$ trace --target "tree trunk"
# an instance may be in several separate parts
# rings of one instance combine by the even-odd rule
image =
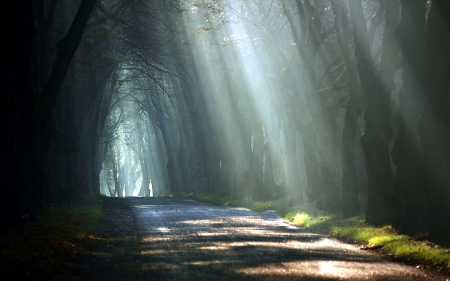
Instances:
[[[72,59],[81,41],[85,26],[86,25],[97,0],[82,0],[80,6],[73,22],[67,34],[57,45],[57,55],[56,60],[49,78],[41,94],[41,110],[43,110],[42,114],[50,114],[50,110],[54,107],[59,91],[62,85]],[[42,116],[41,124],[44,124],[50,116]]]
[[[450,12],[450,2],[443,0],[433,0],[428,17],[426,40],[427,78],[427,83],[426,87],[428,95],[424,97],[424,110],[420,123],[420,133],[423,149],[425,176],[424,181],[428,204],[428,221],[430,234],[436,238],[448,240],[450,236],[450,190],[449,186],[450,180],[450,78],[450,24],[448,16]]]
[[[35,86],[37,81],[33,74],[33,67],[35,51],[35,38],[36,34],[34,28],[33,1],[23,0],[14,2],[12,9],[7,11],[2,18],[2,25],[6,27],[3,36],[5,50],[3,52],[2,62],[4,66],[3,84],[5,88],[4,98],[1,103],[0,115],[3,126],[2,131],[1,146],[1,168],[0,181],[2,185],[2,191],[0,197],[0,226],[6,228],[20,225],[20,218],[25,216],[34,217],[34,212],[41,198],[45,173],[39,157],[39,138],[36,122],[36,104],[35,99],[36,95]]]
[[[422,229],[426,227],[426,201],[423,186],[422,147],[419,134],[419,122],[423,107],[422,97],[425,92],[424,90],[426,73],[425,66],[425,28],[426,0],[413,1],[409,0],[402,0],[401,22],[396,32],[396,36],[402,49],[403,65],[403,72],[402,77],[403,85],[399,95],[400,105],[397,115],[398,121],[398,133],[392,153],[392,157],[397,168],[395,178],[395,206],[399,217],[398,226],[403,229]]]
[[[355,140],[356,136],[358,119],[362,111],[361,99],[360,92],[358,88],[358,74],[355,61],[351,52],[349,34],[349,24],[347,14],[347,0],[339,4],[332,0],[333,9],[335,17],[335,21],[337,40],[343,55],[346,67],[348,80],[348,89],[349,95],[343,129],[342,188],[342,210],[345,217],[351,217],[359,214],[361,210],[361,206],[359,202],[358,193],[358,189],[356,173],[355,144]],[[342,25],[342,33],[340,29]]]
[[[148,172],[148,167],[146,167],[146,162],[141,159],[140,160],[141,169],[142,175],[142,180],[140,192],[139,191],[139,196],[150,197],[150,191],[149,187],[150,183],[150,176]],[[146,156],[141,156],[144,157]]]
[[[393,178],[391,167],[389,149],[389,142],[392,136],[392,130],[390,126],[390,99],[391,83],[388,79],[392,80],[392,76],[382,74],[378,77],[375,76],[375,71],[374,62],[371,55],[366,24],[361,1],[350,0],[350,5],[351,15],[354,27],[355,45],[355,54],[360,77],[361,85],[363,96],[363,103],[365,122],[365,131],[360,140],[364,150],[368,183],[368,197],[366,221],[376,225],[380,225],[394,222],[393,196]],[[383,54],[381,68],[392,73],[392,66],[389,65],[387,60],[392,60],[395,52],[390,49],[395,28],[395,20],[391,18],[395,13],[391,11],[387,15],[383,43]]]
[[[324,39],[321,33],[322,25],[321,20],[309,0],[305,1],[296,0],[302,38],[299,38],[298,33],[292,14],[283,2],[283,11],[289,22],[299,55],[301,61],[302,77],[306,102],[308,110],[312,118],[312,124],[301,126],[309,132],[300,132],[306,150],[305,154],[314,153],[308,149],[316,146],[308,141],[318,142],[319,162],[320,172],[316,172],[308,169],[308,188],[310,192],[312,188],[317,190],[309,193],[309,198],[317,198],[317,208],[328,210],[336,210],[339,208],[341,199],[341,191],[339,167],[337,161],[337,157],[334,116],[330,115],[326,107],[326,100],[319,97],[317,90],[317,84],[315,72],[315,61],[318,50]],[[314,131],[316,138],[309,134]],[[314,179],[320,173],[320,179]],[[310,160],[316,158],[311,155]],[[312,186],[313,180],[315,181],[315,186]],[[312,164],[306,163],[306,167]],[[315,128],[310,128],[314,125]]]

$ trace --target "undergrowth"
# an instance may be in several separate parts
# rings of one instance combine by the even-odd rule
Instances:
[[[10,230],[1,234],[0,241],[0,276],[13,277],[19,276],[31,280],[38,280],[47,274],[57,277],[58,273],[63,274],[61,271],[71,267],[76,263],[76,256],[84,250],[80,244],[82,240],[88,238],[94,230],[102,213],[102,208],[101,197],[91,194],[78,203],[61,207],[51,206],[39,211],[36,222],[27,222],[19,229]]]
[[[231,206],[242,206],[257,211],[275,210],[281,216],[286,219],[297,224],[310,229],[313,231],[335,235],[335,236],[359,241],[368,244],[361,249],[381,249],[391,257],[399,260],[412,261],[429,264],[439,270],[450,272],[450,248],[445,247],[438,245],[426,240],[427,233],[419,233],[414,236],[410,236],[403,234],[399,234],[397,230],[391,226],[376,227],[366,224],[363,217],[359,216],[345,219],[340,213],[324,212],[320,211],[311,203],[289,207],[287,198],[277,200],[260,202],[251,200],[240,200],[201,194],[183,194],[183,196],[200,201],[218,205]]]

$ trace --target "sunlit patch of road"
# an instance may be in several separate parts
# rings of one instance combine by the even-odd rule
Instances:
[[[137,198],[128,200],[135,217],[138,234],[142,242],[143,269],[144,279],[151,280],[309,280],[445,280],[445,276],[432,275],[417,268],[387,261],[374,254],[359,250],[357,246],[346,244],[326,236],[308,232],[307,230],[295,227],[282,219],[274,212],[259,213],[242,208],[215,206],[186,199],[166,198]]]

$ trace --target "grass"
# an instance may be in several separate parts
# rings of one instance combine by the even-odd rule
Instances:
[[[347,220],[342,220],[345,225],[333,225],[329,228],[331,233],[344,237],[348,237],[362,241],[367,242],[369,247],[380,247],[395,258],[403,260],[413,260],[427,263],[450,270],[450,249],[446,247],[440,246],[424,239],[424,234],[419,234],[413,237],[403,234],[399,234],[396,229],[390,226],[379,227],[375,227],[363,224],[362,218],[361,218],[352,223]]]
[[[271,201],[260,202],[249,200],[240,200],[201,194],[184,194],[183,197],[191,198],[199,201],[226,206],[242,206],[257,211],[275,210],[283,217],[288,220],[313,231],[330,234],[340,237],[367,243],[366,249],[381,249],[394,259],[418,262],[428,264],[440,270],[450,272],[450,248],[444,247],[425,240],[427,233],[419,233],[414,236],[399,234],[397,230],[391,226],[376,227],[366,224],[363,217],[344,218],[340,213],[322,212],[315,208],[314,204],[310,203],[289,207],[287,198]]]
[[[63,270],[72,267],[76,262],[76,256],[84,250],[80,243],[84,239],[88,239],[96,227],[99,219],[102,213],[102,207],[101,198],[92,194],[86,197],[82,202],[68,206],[60,207],[52,206],[39,211],[36,222],[25,222],[22,228],[2,233],[0,240],[0,276],[19,276],[36,279],[38,275],[46,274],[54,276]]]

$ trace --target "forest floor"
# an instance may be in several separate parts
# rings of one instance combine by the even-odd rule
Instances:
[[[243,280],[313,280],[450,280],[450,274],[440,272],[428,265],[396,263],[389,262],[383,252],[376,249],[369,251],[360,250],[365,245],[360,242],[343,243],[328,235],[314,233],[302,228],[297,228],[272,212],[259,213],[242,208],[217,206],[180,198],[132,198],[126,199],[102,198],[102,205],[95,202],[83,207],[87,212],[77,211],[72,207],[63,212],[54,207],[42,213],[46,223],[30,223],[23,228],[3,235],[0,242],[0,276],[9,280],[18,278],[25,280]],[[98,211],[103,205],[101,217]]]
[[[25,222],[22,228],[2,233],[0,237],[0,280],[140,280],[141,272],[140,265],[135,263],[134,256],[129,253],[135,250],[138,240],[133,216],[127,204],[121,200],[110,200],[92,195],[91,200],[84,200],[80,203],[70,206],[49,207],[41,211],[34,222]]]

